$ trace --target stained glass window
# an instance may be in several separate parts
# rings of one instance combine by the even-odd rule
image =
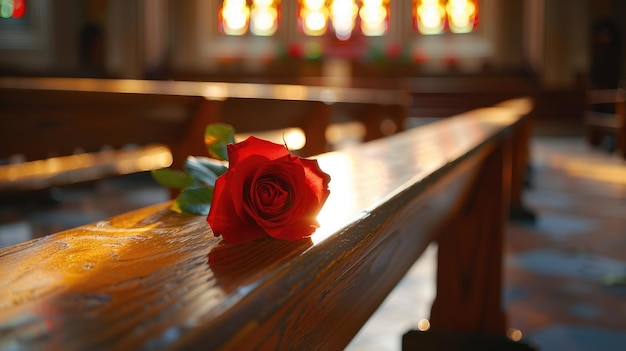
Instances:
[[[0,18],[19,18],[23,17],[26,11],[26,7],[25,0],[0,0]]]
[[[448,31],[454,33],[465,33],[472,32],[476,27],[478,23],[478,7],[477,0],[413,0],[413,18],[414,28],[420,33],[425,35],[440,34]]]
[[[387,33],[389,25],[389,0],[299,0],[298,22],[301,30],[305,35],[312,36],[320,36],[325,34],[330,30],[339,40],[348,40],[357,29],[359,33],[366,36],[379,36]]]
[[[331,35],[341,40],[348,40],[356,33],[362,36],[381,36],[389,33],[390,15],[390,0],[297,0],[297,21],[299,31],[306,36],[320,36]],[[414,29],[421,34],[428,35],[447,33],[466,33],[474,31],[478,24],[479,0],[412,0],[412,17]],[[221,32],[227,35],[239,36],[250,34],[257,36],[272,36],[277,32],[281,15],[280,0],[223,0],[219,9],[219,27]],[[0,4],[13,2],[18,0],[0,0]],[[291,10],[289,16],[294,16]]]
[[[261,36],[269,36],[274,35],[278,28],[280,10],[279,6],[280,0],[224,0],[220,8],[218,17],[220,30],[223,34],[238,36],[246,34],[249,32],[254,35]]]

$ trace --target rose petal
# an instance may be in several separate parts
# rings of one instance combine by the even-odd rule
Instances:
[[[314,162],[307,162],[307,167],[313,169],[308,171],[303,167],[299,172],[292,172],[291,175],[298,174],[293,180],[294,182],[295,196],[297,200],[292,208],[285,214],[284,218],[277,218],[265,220],[258,220],[257,223],[271,236],[278,239],[287,240],[297,240],[311,235],[319,225],[316,218],[329,194],[328,185],[330,178],[325,173],[319,174],[319,168],[316,161]],[[293,167],[301,167],[302,164],[299,159],[298,162],[292,161],[282,166],[286,169]]]
[[[328,185],[331,179],[328,174],[321,170],[318,163],[316,159],[300,159],[303,165],[305,170],[305,176],[311,189],[318,195],[318,200],[323,204],[328,196],[330,192],[328,188]]]
[[[302,194],[307,194],[307,187],[304,170],[297,157],[290,155],[273,162],[268,163],[258,168],[257,172],[260,178],[271,177],[276,179],[288,193],[288,206],[280,210],[273,213],[265,212],[249,203],[248,213],[256,220],[257,224],[263,228],[288,225],[298,220],[306,210],[302,205],[303,198]],[[251,181],[255,183],[261,180],[255,178]],[[250,193],[251,197],[256,195]]]
[[[283,145],[278,144],[251,136],[244,141],[234,144],[229,144],[227,147],[229,159],[229,167],[235,167],[238,163],[243,161],[252,156],[262,156],[270,160],[275,160],[286,155],[290,154],[288,149]]]
[[[267,234],[274,238],[283,240],[287,240],[291,241],[298,240],[305,238],[313,234],[315,230],[319,227],[319,223],[315,219],[311,220],[310,218],[304,218],[299,221],[289,225],[269,228],[266,229]]]
[[[246,209],[249,190],[251,184],[257,175],[260,166],[270,161],[262,155],[252,155],[243,160],[235,167],[229,167],[229,169],[225,175],[229,175],[227,186],[234,203],[235,210],[240,218],[252,221],[250,210]]]
[[[232,192],[225,187],[228,180],[228,172],[216,180],[211,208],[207,217],[207,221],[215,236],[222,236],[225,241],[233,244],[249,242],[259,239],[265,236],[265,232],[255,225],[251,225],[240,218],[236,210],[236,205],[232,197]]]

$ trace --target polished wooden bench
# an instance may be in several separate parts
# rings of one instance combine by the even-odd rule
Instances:
[[[474,109],[493,105],[502,101],[521,96],[531,96],[536,94],[537,84],[527,77],[520,74],[501,75],[422,77],[413,77],[402,79],[403,85],[412,97],[412,104],[409,110],[410,117],[430,117],[443,118]]]
[[[238,133],[250,133],[292,127],[303,129],[307,143],[297,153],[307,156],[329,151],[325,133],[337,109],[364,109],[367,113],[360,113],[367,128],[367,139],[373,139],[382,136],[378,123],[385,118],[392,118],[402,126],[411,97],[405,91],[386,89],[278,84],[165,81],[71,78],[0,78],[0,159],[8,159],[15,155],[27,160],[40,160],[55,156],[66,156],[81,152],[98,152],[104,147],[118,150],[126,145],[148,145],[152,143],[164,144],[171,150],[174,168],[181,168],[187,155],[206,155],[203,139],[205,125],[210,123],[225,122],[233,125]],[[1,189],[18,186],[9,181]],[[118,172],[114,167],[100,167],[110,172]],[[50,178],[58,183],[67,177]]]
[[[616,89],[609,89],[589,90],[586,95],[587,103],[587,111],[585,115],[584,125],[586,137],[589,144],[595,147],[600,146],[604,138],[611,138],[610,145],[606,146],[609,151],[619,150],[625,160],[626,158],[626,91],[623,87]]]
[[[149,349],[154,350],[343,349],[430,243],[438,242],[437,296],[432,307],[430,332],[408,333],[404,341],[406,351],[424,339],[419,336],[459,332],[505,339],[508,323],[502,301],[502,262],[505,219],[511,193],[512,174],[519,172],[515,145],[520,142],[517,129],[524,121],[528,101],[520,100],[468,112],[404,132],[318,157],[322,169],[331,174],[331,194],[319,217],[321,226],[310,239],[288,242],[267,239],[244,245],[227,245],[214,236],[203,217],[180,215],[169,210],[167,202],[0,250],[0,347],[23,349],[124,350]]]

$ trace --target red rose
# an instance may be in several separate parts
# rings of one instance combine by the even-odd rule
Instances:
[[[229,170],[216,180],[213,197],[207,220],[215,235],[220,236],[228,243],[245,243],[269,235],[274,238],[286,240],[297,240],[311,235],[319,225],[316,218],[329,194],[328,185],[331,177],[321,170],[316,160],[305,159],[292,155],[285,146],[249,136],[245,141],[228,145]]]

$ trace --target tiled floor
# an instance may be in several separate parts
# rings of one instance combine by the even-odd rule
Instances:
[[[535,138],[532,143],[532,187],[525,193],[525,203],[539,215],[536,225],[510,224],[508,228],[505,263],[505,300],[510,326],[519,329],[542,351],[562,350],[575,351],[626,350],[626,162],[615,155],[589,149],[582,138]],[[416,264],[348,347],[348,351],[400,350],[401,335],[409,329],[414,328],[419,320],[428,317],[430,304],[434,295],[434,280],[436,247],[432,246]]]
[[[516,225],[509,226],[506,267],[506,298],[511,324],[527,333],[545,350],[626,350],[626,160],[597,150],[590,150],[581,139],[538,139],[533,144],[534,187],[526,193],[526,203],[540,215],[535,227]]]
[[[543,350],[626,350],[626,162],[616,156],[589,149],[581,138],[535,138],[532,143],[532,187],[525,194],[526,204],[537,213],[539,219],[534,226],[511,223],[508,229],[505,263],[505,299],[510,325],[521,330]],[[52,192],[44,203],[40,198],[0,204],[0,248],[35,236],[62,230],[167,199],[168,191],[155,185],[149,176],[137,175]],[[415,326],[420,319],[428,318],[430,305],[434,294],[434,282],[436,246],[431,246],[348,347],[349,351],[400,350],[401,334]],[[88,191],[92,196],[83,196]]]

